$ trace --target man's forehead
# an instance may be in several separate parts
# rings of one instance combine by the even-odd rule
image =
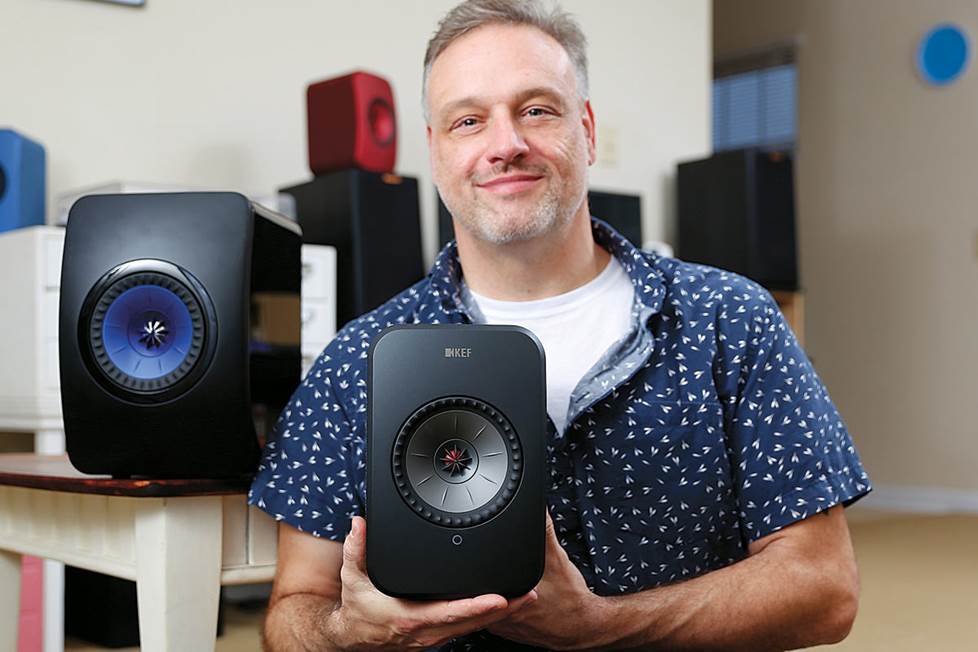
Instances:
[[[534,87],[549,87],[564,92],[575,89],[576,80],[572,64],[564,48],[549,35],[531,26],[519,25],[492,24],[480,27],[452,42],[434,61],[428,79],[428,93],[432,109],[467,98],[489,97],[499,94],[516,94]]]

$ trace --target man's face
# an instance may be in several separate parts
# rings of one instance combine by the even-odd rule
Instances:
[[[428,78],[429,127],[428,133],[433,179],[449,211],[473,237],[498,245],[537,237],[569,224],[584,202],[587,184],[587,167],[594,161],[594,127],[590,106],[580,98],[573,66],[564,48],[547,34],[528,26],[486,25],[456,40],[436,58]]]

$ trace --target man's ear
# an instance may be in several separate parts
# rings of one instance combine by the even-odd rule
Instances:
[[[596,160],[596,132],[594,115],[590,101],[586,99],[584,107],[584,113],[582,117],[582,123],[585,129],[588,147],[588,165],[593,165]]]
[[[429,154],[428,158],[429,162],[429,168],[431,172],[433,181],[437,184],[436,169],[434,158],[434,154],[432,150],[432,130],[430,125],[426,125],[426,135]]]

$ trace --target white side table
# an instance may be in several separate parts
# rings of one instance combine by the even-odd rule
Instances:
[[[269,516],[245,503],[249,478],[229,480],[120,480],[77,473],[64,456],[13,454],[0,456],[0,556],[0,649],[15,649],[19,600],[20,554],[34,555],[136,582],[142,651],[214,650],[220,586],[271,581],[274,575],[276,552],[276,523]]]
[[[42,565],[41,586],[42,604],[42,652],[63,652],[64,644],[64,563],[50,559],[44,559]],[[0,432],[24,432],[33,433],[35,454],[58,455],[65,453],[65,438],[59,409],[57,416],[12,416],[8,414],[0,414]]]

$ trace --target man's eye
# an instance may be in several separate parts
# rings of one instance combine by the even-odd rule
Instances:
[[[526,111],[526,115],[530,117],[539,117],[543,116],[547,114],[546,110],[540,107],[532,107]]]
[[[473,127],[477,125],[477,119],[469,117],[471,118],[465,118],[457,122],[454,127],[455,129],[462,128],[469,128]]]

